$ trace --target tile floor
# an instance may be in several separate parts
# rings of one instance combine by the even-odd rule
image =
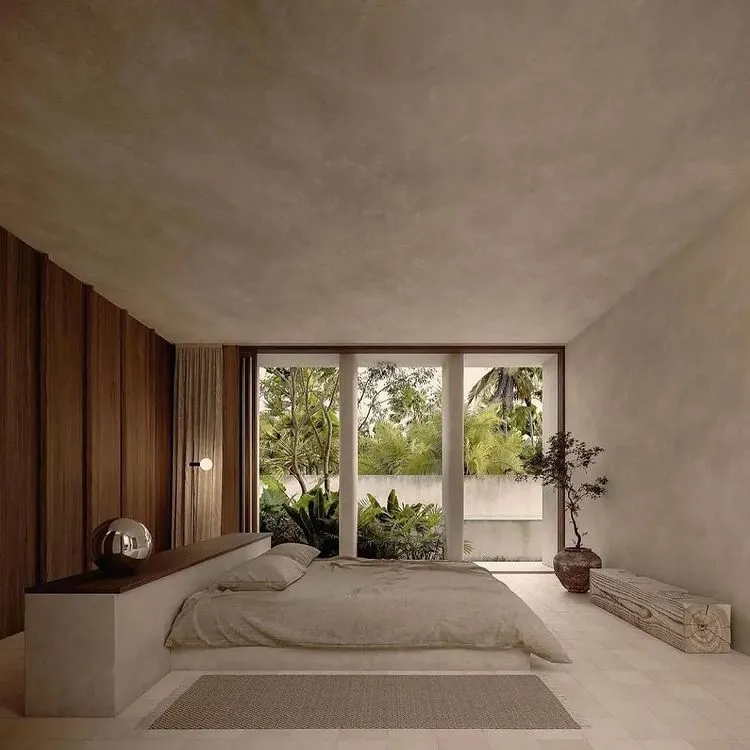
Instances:
[[[734,652],[724,655],[685,655],[591,605],[586,596],[567,594],[552,575],[515,574],[498,575],[538,613],[569,651],[573,664],[552,666],[535,659],[533,666],[583,727],[579,730],[551,731],[365,731],[229,732],[143,731],[137,725],[190,674],[173,672],[116,719],[26,719],[19,717],[22,690],[23,640],[18,636],[0,642],[0,750],[251,750],[563,750],[750,750],[750,658]]]

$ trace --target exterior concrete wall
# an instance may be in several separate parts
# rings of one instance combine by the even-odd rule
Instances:
[[[620,567],[688,589],[693,594],[714,597],[732,605],[732,647],[750,655],[750,505],[747,492],[750,482],[750,223],[750,201],[725,218],[713,231],[675,256],[566,348],[566,425],[578,438],[601,445],[606,451],[597,467],[610,478],[609,494],[584,508],[580,525],[590,533],[584,541],[601,555],[605,566]]]
[[[520,483],[510,476],[490,477],[464,477],[464,539],[472,544],[472,552],[465,558],[473,560],[500,558],[512,560],[542,560],[545,534],[542,518],[542,486],[532,481]],[[442,477],[430,475],[386,476],[366,475],[358,478],[358,491],[360,498],[372,493],[383,504],[391,489],[395,488],[402,503],[432,503],[442,507]],[[288,477],[284,483],[289,494],[299,496],[301,488],[294,478]],[[313,487],[318,481],[316,477],[305,477],[308,487]],[[332,489],[338,489],[338,478],[332,478]]]
[[[471,552],[464,558],[470,560],[483,560],[500,558],[525,561],[542,559],[543,539],[543,522],[539,520],[470,520],[464,522],[464,540],[471,543]]]
[[[464,477],[464,520],[489,520],[542,519],[542,487],[534,481],[518,482],[511,476],[495,476],[491,477]],[[405,475],[399,476],[365,475],[358,478],[358,497],[365,497],[368,493],[373,495],[383,504],[390,491],[395,488],[401,502],[413,504],[419,502],[442,506],[442,477],[434,475]],[[300,496],[300,487],[294,478],[288,477],[284,482],[288,494]],[[318,482],[317,477],[307,477],[306,482],[310,489]],[[338,489],[338,479],[334,478],[331,483],[333,489]]]

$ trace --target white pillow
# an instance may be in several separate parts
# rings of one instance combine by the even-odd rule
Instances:
[[[286,588],[305,574],[307,568],[293,559],[283,555],[270,555],[266,553],[245,562],[226,573],[214,584],[216,588],[238,591],[279,591]]]
[[[281,555],[293,559],[306,568],[320,555],[320,550],[307,544],[297,543],[282,543],[270,549],[265,555]]]

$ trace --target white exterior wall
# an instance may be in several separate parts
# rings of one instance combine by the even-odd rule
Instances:
[[[464,477],[464,520],[486,520],[543,519],[542,487],[535,481],[518,482],[511,476],[490,476],[486,477]],[[396,489],[400,502],[411,504],[419,502],[442,506],[442,477],[435,475],[360,475],[358,481],[358,499],[372,493],[383,505],[391,489]],[[299,497],[301,488],[293,477],[286,477],[284,484],[289,495]],[[309,476],[304,478],[309,489],[314,487],[319,478]],[[335,491],[339,486],[338,477],[333,477],[330,484]]]

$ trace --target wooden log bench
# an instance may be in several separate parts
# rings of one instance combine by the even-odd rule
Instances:
[[[598,606],[685,653],[725,653],[731,650],[731,606],[716,600],[692,595],[685,589],[636,575],[627,571],[613,568],[603,568],[590,570],[590,598]]]

